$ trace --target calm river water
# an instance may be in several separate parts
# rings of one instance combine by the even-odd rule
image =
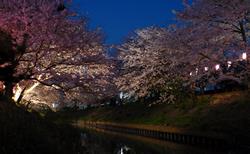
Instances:
[[[200,148],[178,144],[176,144],[169,142],[152,139],[137,136],[127,135],[115,133],[83,129],[80,134],[81,142],[81,148],[82,148],[80,153],[93,154],[194,154],[198,153],[203,154],[211,154],[220,153],[231,154],[242,153],[231,150],[220,150],[204,148]]]

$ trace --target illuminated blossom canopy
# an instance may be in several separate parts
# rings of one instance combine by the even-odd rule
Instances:
[[[184,90],[188,87],[192,89],[189,92],[194,91],[196,87],[203,89],[209,83],[216,84],[226,80],[234,81],[240,84],[250,84],[250,68],[248,63],[250,52],[250,2],[247,0],[227,0],[223,1],[213,0],[195,0],[191,2],[184,0],[184,10],[179,12],[175,12],[178,20],[178,25],[173,25],[168,28],[158,28],[152,27],[146,28],[136,31],[136,35],[123,44],[118,49],[120,52],[120,59],[122,62],[121,74],[117,83],[120,90],[129,93],[138,97],[149,97],[155,90],[160,93],[159,99],[163,102],[170,102],[178,95],[178,91]]]
[[[164,102],[173,102],[177,94],[176,90],[180,88],[180,81],[185,80],[185,79],[182,75],[183,70],[185,70],[183,66],[182,59],[183,51],[179,50],[175,50],[170,43],[173,35],[173,32],[165,28],[151,27],[135,31],[135,36],[131,37],[128,41],[121,45],[118,49],[120,53],[119,57],[122,62],[122,66],[119,77],[116,83],[120,90],[138,98],[146,97],[152,94],[160,94],[159,101]]]
[[[187,52],[186,59],[188,60],[193,59],[191,64],[193,65],[193,74],[195,74],[195,69],[198,68],[198,74],[202,75],[215,70],[220,74],[217,80],[223,80],[227,79],[236,81],[237,82],[248,82],[249,78],[249,64],[246,63],[247,59],[250,54],[250,1],[246,0],[225,0],[221,1],[215,0],[194,0],[191,4],[184,0],[185,10],[177,13],[177,16],[184,26],[178,29],[175,42],[178,44],[178,48]],[[234,71],[238,69],[244,71]]]
[[[31,86],[36,83],[52,87],[60,91],[69,92],[76,89],[86,93],[101,94],[108,91],[112,73],[109,73],[113,67],[113,62],[105,57],[105,48],[102,43],[102,36],[100,32],[96,30],[92,31],[88,30],[85,18],[78,16],[77,13],[66,7],[68,3],[62,0],[10,0],[6,1],[4,0],[0,2],[0,41],[5,41],[4,46],[1,42],[1,56],[0,67],[1,71],[0,80],[4,82],[5,86],[5,96],[12,97],[12,89],[18,86],[22,88]]]

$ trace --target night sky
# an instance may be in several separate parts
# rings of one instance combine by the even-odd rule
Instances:
[[[180,10],[182,6],[182,0],[73,0],[73,8],[78,10],[81,14],[88,17],[89,19],[90,28],[95,28],[100,27],[105,34],[106,38],[106,44],[117,44],[122,42],[130,33],[136,29],[154,25],[159,26],[165,26],[169,24],[174,23],[174,16],[171,10]]]

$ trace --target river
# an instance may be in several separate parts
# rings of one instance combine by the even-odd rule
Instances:
[[[131,135],[117,133],[113,133],[105,131],[99,131],[87,129],[82,129],[80,134],[81,144],[81,149],[79,153],[94,154],[197,154],[214,154],[219,153],[217,154],[223,153],[227,154],[242,153],[238,151],[238,152],[226,149],[222,150],[203,148],[187,145],[180,144],[176,144],[171,142],[164,141],[143,137]]]

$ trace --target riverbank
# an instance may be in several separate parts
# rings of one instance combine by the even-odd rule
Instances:
[[[122,106],[112,106],[90,109],[85,111],[71,112],[63,112],[57,113],[57,118],[55,120],[60,123],[60,121],[68,121],[68,122],[77,120],[84,121],[94,121],[111,122],[123,124],[141,124],[149,126],[152,125],[156,126],[173,127],[188,130],[206,133],[211,132],[226,134],[229,134],[236,137],[242,144],[250,144],[250,104],[249,91],[242,92],[233,92],[211,95],[199,96],[196,102],[189,101],[173,104],[167,104],[155,105],[150,107],[142,103],[136,103],[126,104]]]

